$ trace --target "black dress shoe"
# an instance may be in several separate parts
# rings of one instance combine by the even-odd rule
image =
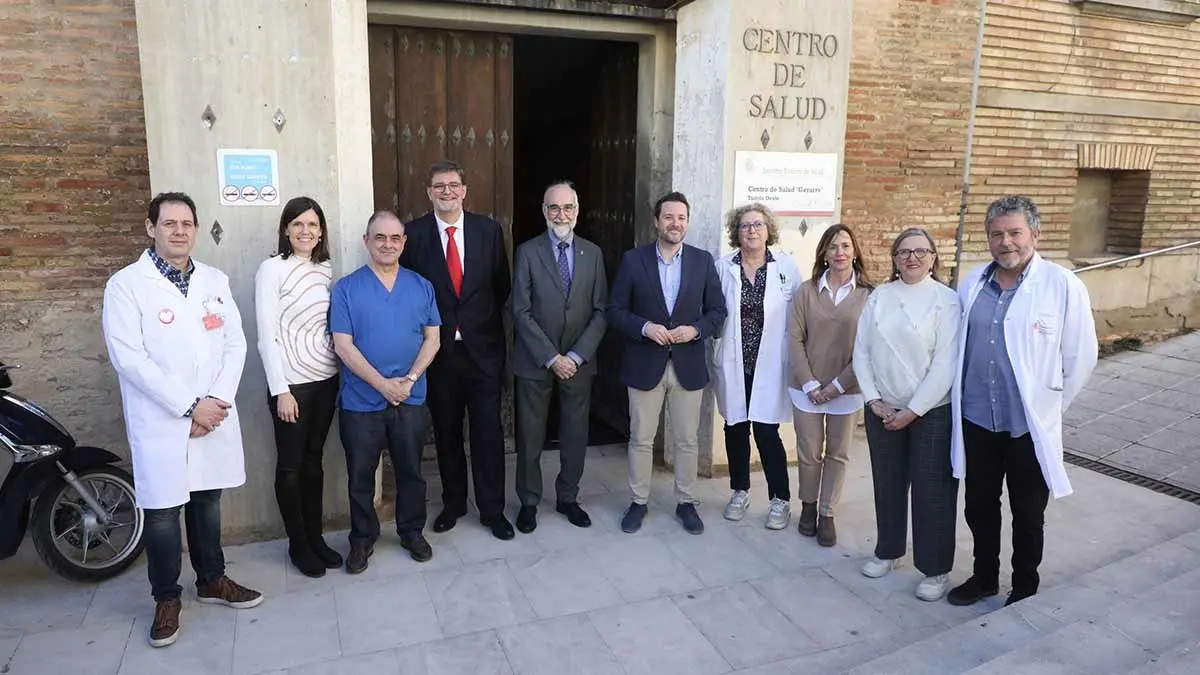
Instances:
[[[640,530],[648,510],[647,505],[634,502],[630,504],[622,520],[621,525],[622,531],[626,533],[635,533]]]
[[[949,604],[957,606],[965,606],[974,604],[988,597],[995,596],[998,592],[998,583],[994,582],[988,583],[973,575],[965,582],[949,591],[947,598]]]
[[[537,506],[525,505],[520,508],[516,522],[516,526],[519,531],[526,534],[533,532],[537,526],[536,514],[537,510]]]
[[[677,506],[676,515],[681,522],[686,532],[696,535],[704,533],[704,525],[696,510],[695,505],[691,503],[682,503]]]
[[[500,514],[486,518],[481,518],[481,524],[490,529],[494,537],[501,540],[511,540],[515,538],[515,533],[511,524],[504,515]]]
[[[591,526],[591,521],[589,516],[581,507],[577,502],[570,502],[568,503],[558,503],[556,506],[556,511],[561,514],[565,515],[571,524],[577,527],[586,528]]]
[[[417,532],[401,537],[401,546],[410,553],[411,558],[417,562],[426,562],[432,558],[433,552],[430,545],[420,532]]]
[[[368,566],[368,560],[373,554],[373,544],[362,544],[358,545],[352,545],[351,550],[346,560],[346,570],[348,574],[358,574],[366,570]]]
[[[465,515],[465,510],[444,508],[435,519],[433,525],[433,532],[442,533],[450,530],[454,528],[458,519]]]

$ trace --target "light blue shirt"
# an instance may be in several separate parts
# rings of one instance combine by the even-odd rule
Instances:
[[[1015,438],[1029,433],[1029,428],[1007,347],[1004,331],[1005,318],[1009,307],[1025,276],[1023,272],[1014,288],[1002,290],[995,279],[994,262],[985,275],[985,279],[969,314],[965,347],[962,402],[963,416],[967,421],[993,432],[1004,432]]]
[[[683,251],[681,247],[670,262],[665,260],[657,243],[655,247],[658,271],[663,291],[665,303],[669,314],[673,314],[677,299],[680,290],[682,277],[682,263]]]
[[[574,258],[575,250],[573,233],[565,240],[568,245],[565,251],[569,271],[572,279],[574,278],[574,266],[575,268]],[[559,251],[558,245],[560,241],[552,232],[548,230],[548,238],[550,239],[552,256],[557,266]]]

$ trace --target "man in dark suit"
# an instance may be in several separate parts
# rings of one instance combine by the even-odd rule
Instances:
[[[676,514],[687,533],[702,534],[704,525],[695,508],[694,486],[698,460],[698,437],[702,392],[708,381],[705,342],[723,327],[727,311],[711,253],[683,243],[688,227],[689,206],[685,196],[675,191],[659,199],[655,206],[656,242],[626,252],[614,281],[608,312],[609,323],[626,336],[620,378],[628,388],[630,403],[630,486],[634,498],[623,519],[622,530],[630,533],[638,531],[646,514],[651,482],[653,444],[664,402],[668,407],[674,439],[675,490],[678,503]]]
[[[579,207],[577,193],[568,181],[552,184],[544,194],[543,209],[548,231],[519,246],[515,256],[515,281],[512,299],[515,340],[513,371],[516,377],[517,431],[518,463],[515,489],[522,505],[515,525],[524,534],[536,529],[536,511],[542,495],[541,458],[551,397],[557,382],[560,407],[559,421],[560,471],[556,481],[556,510],[578,527],[589,527],[592,521],[577,501],[578,486],[584,467],[588,435],[591,393],[596,351],[607,327],[604,316],[607,293],[607,282],[600,248],[574,233]]]
[[[441,349],[429,370],[429,400],[443,490],[443,511],[434,519],[434,532],[448,532],[465,513],[468,488],[463,432],[464,412],[470,420],[471,473],[481,522],[499,539],[513,539],[514,530],[504,515],[504,453],[501,417],[501,397],[506,349],[502,313],[511,290],[511,278],[500,224],[486,217],[465,212],[462,205],[467,192],[464,169],[447,160],[431,166],[427,192],[434,210],[406,225],[407,245],[399,262],[432,282],[441,319]]]

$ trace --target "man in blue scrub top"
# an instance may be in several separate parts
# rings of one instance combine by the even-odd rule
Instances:
[[[345,565],[348,573],[357,575],[366,569],[381,528],[374,507],[375,474],[383,447],[389,450],[396,486],[396,527],[403,546],[418,563],[431,560],[433,550],[422,534],[426,519],[426,485],[420,466],[424,432],[427,369],[440,347],[440,317],[431,283],[397,263],[407,241],[401,221],[390,211],[379,211],[369,219],[364,239],[371,261],[337,282],[332,292],[330,324],[335,350],[342,362],[339,429],[346,456],[351,516],[350,551]]]

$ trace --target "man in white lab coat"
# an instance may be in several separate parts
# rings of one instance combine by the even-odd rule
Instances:
[[[153,243],[136,262],[115,273],[106,286],[101,320],[109,355],[120,382],[126,428],[133,461],[137,501],[146,514],[144,538],[149,577],[157,607],[149,641],[156,648],[175,643],[180,631],[182,538],[179,516],[184,511],[189,550],[199,601],[244,609],[260,605],[263,594],[243,587],[227,578],[220,540],[220,490],[240,486],[245,482],[244,461],[235,397],[244,363],[246,342],[226,274],[190,258],[199,231],[194,201],[184,193],[163,193],[149,203],[146,231]]]
[[[974,538],[974,575],[947,595],[951,605],[968,605],[998,593],[1001,540],[1001,492],[1006,481],[1013,518],[1012,588],[1005,605],[1014,603],[1037,593],[1043,548],[1044,513],[1049,497],[1066,497],[1072,490],[1063,464],[1062,413],[1082,389],[1097,363],[1098,347],[1090,301],[1085,285],[1069,270],[1036,254],[1041,221],[1035,204],[1024,196],[1008,196],[991,203],[984,222],[993,262],[967,275],[958,286],[963,309],[957,374],[951,392],[953,410],[952,465],[955,478],[965,478],[965,516]]]

